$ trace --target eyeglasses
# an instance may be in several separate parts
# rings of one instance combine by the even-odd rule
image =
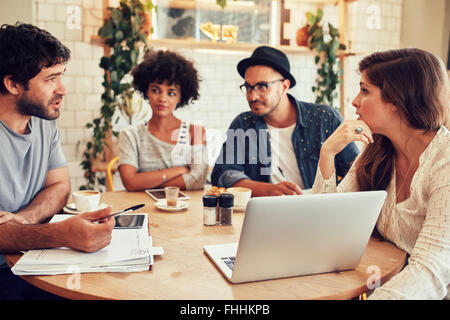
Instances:
[[[257,94],[263,94],[267,92],[269,86],[275,83],[286,80],[284,79],[279,79],[274,81],[266,82],[259,82],[257,83],[253,86],[247,83],[245,83],[240,86],[240,90],[241,90],[243,94],[250,94],[254,89]]]

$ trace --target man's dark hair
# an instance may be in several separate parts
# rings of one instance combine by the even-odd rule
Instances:
[[[65,64],[70,58],[70,50],[48,32],[30,24],[25,24],[18,22],[14,25],[9,25],[5,24],[0,27],[0,93],[5,94],[7,93],[3,80],[5,76],[11,75],[13,80],[27,88],[28,81],[36,76],[43,68],[47,68],[59,64]]]
[[[199,100],[199,78],[198,73],[192,62],[176,52],[159,50],[161,51],[149,51],[146,55],[141,63],[133,69],[132,74],[134,79],[133,84],[138,91],[139,91],[147,98],[147,93],[150,83],[154,82],[159,83],[166,81],[171,85],[174,84],[180,86],[181,98],[177,108],[182,107],[195,100]]]

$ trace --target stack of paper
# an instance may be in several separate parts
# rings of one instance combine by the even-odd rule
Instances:
[[[44,275],[67,274],[91,272],[135,272],[149,270],[149,266],[153,264],[153,254],[152,241],[148,234],[147,221],[148,217],[145,215],[144,227],[137,229],[114,229],[112,232],[112,239],[110,244],[106,247],[94,253],[85,253],[66,248],[43,249],[37,250],[30,250],[24,254],[12,268],[13,273],[17,275]],[[56,215],[51,222],[60,221],[71,216],[69,215]]]

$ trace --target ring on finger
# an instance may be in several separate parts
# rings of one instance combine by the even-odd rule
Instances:
[[[363,128],[359,127],[357,127],[354,129],[355,133],[360,134],[363,132]]]

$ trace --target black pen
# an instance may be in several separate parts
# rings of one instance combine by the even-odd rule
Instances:
[[[282,169],[278,166],[279,171],[284,179],[287,180],[288,180],[284,173]]]
[[[140,205],[133,206],[122,211],[115,213],[112,214],[94,221],[93,222],[95,223],[100,221],[117,215],[126,213],[137,210],[145,206],[145,204],[138,204]]]

